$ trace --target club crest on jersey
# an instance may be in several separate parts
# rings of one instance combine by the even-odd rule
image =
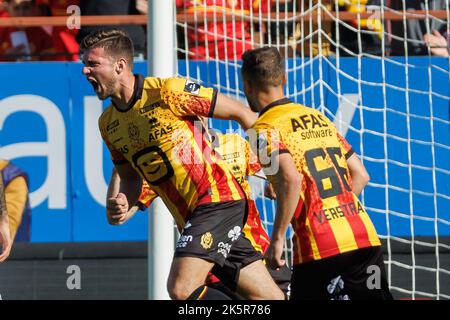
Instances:
[[[213,243],[213,237],[211,233],[210,232],[206,232],[206,233],[202,235],[200,245],[205,249],[210,249]]]
[[[137,140],[138,140],[140,135],[138,127],[132,123],[130,123],[128,127],[128,134],[129,138],[136,141]]]
[[[192,94],[197,95],[200,93],[200,85],[197,83],[191,80],[186,80],[185,87],[184,86],[184,91]]]

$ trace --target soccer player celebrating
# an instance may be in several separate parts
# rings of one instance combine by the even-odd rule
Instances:
[[[283,299],[284,295],[271,278],[261,259],[261,255],[254,250],[249,240],[242,235],[247,203],[245,195],[223,162],[215,156],[209,143],[193,124],[199,116],[205,116],[236,120],[247,130],[254,121],[256,116],[248,108],[210,88],[205,88],[187,79],[177,78],[164,79],[151,77],[147,78],[132,73],[133,61],[133,44],[129,37],[121,30],[100,30],[84,38],[81,44],[84,65],[83,73],[92,85],[98,97],[103,100],[111,96],[112,104],[103,113],[99,120],[100,131],[121,179],[117,195],[107,201],[107,210],[128,212],[129,204],[135,204],[141,192],[143,178],[161,198],[172,214],[177,224],[184,228],[182,236],[187,240],[185,246],[176,248],[168,280],[169,295],[174,299],[226,299],[218,290],[205,288],[204,281],[208,273],[213,267],[220,270],[226,263],[231,263],[240,271],[238,279],[220,279],[225,282],[234,282],[238,292],[244,297],[250,299]],[[189,221],[190,227],[184,225]]]
[[[293,273],[291,281],[291,299],[392,299],[386,279],[380,241],[369,217],[357,197],[369,180],[366,170],[346,140],[338,133],[336,128],[321,112],[292,102],[285,98],[283,88],[286,81],[284,60],[275,48],[261,48],[244,52],[242,72],[245,93],[252,110],[259,113],[259,118],[253,126],[255,137],[251,143],[269,179],[275,187],[277,198],[277,211],[270,245],[266,253],[266,261],[273,269],[285,264],[281,258],[287,228],[291,221],[294,231],[294,252]],[[378,277],[375,281],[370,279]]]
[[[202,123],[207,132],[213,148],[225,163],[230,171],[244,190],[248,203],[248,216],[243,231],[247,239],[249,239],[256,251],[265,254],[270,242],[269,237],[261,221],[260,215],[254,201],[251,196],[251,191],[247,176],[253,175],[260,171],[261,167],[255,155],[251,150],[248,142],[238,134],[222,134],[212,130],[208,130],[206,118],[202,118]],[[108,222],[113,225],[120,225],[131,219],[138,210],[144,210],[149,207],[154,199],[158,196],[144,180],[141,194],[137,203],[124,213],[111,211],[107,214]],[[291,270],[285,265],[280,268],[276,269],[267,268],[275,282],[285,294],[288,298],[290,288]],[[216,288],[226,294],[233,299],[242,299],[234,291],[233,283],[225,285],[213,274],[210,273],[205,283],[210,287]],[[118,193],[120,182],[120,178],[114,169],[108,188],[108,197]],[[225,264],[224,269],[228,269],[229,275],[237,272],[233,265],[229,265]],[[185,238],[180,238],[176,246],[182,246],[186,244]],[[183,229],[179,224],[178,228],[181,234]],[[196,124],[200,124],[199,120]]]

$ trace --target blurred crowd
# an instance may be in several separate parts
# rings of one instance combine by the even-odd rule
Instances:
[[[65,25],[56,27],[47,26],[29,27],[0,27],[0,61],[18,61],[29,60],[52,61],[79,61],[79,43],[84,36],[101,26],[95,27],[83,26],[79,29],[70,29]],[[4,17],[69,16],[72,12],[67,10],[70,6],[75,5],[79,7],[82,15],[133,15],[146,13],[147,0],[28,0],[0,0],[0,19]],[[135,44],[136,54],[143,54],[145,50],[146,33],[144,26],[134,25],[122,25],[116,27],[121,27],[129,33]]]
[[[177,35],[179,58],[187,58],[195,60],[220,59],[239,60],[244,50],[264,44],[277,44],[287,56],[313,56],[318,54],[327,55],[354,56],[363,53],[377,55],[425,55],[429,53],[442,56],[448,56],[447,22],[437,19],[407,20],[405,25],[402,20],[381,22],[379,13],[380,5],[399,11],[411,9],[420,10],[447,10],[446,0],[323,0],[319,1],[330,11],[347,12],[374,12],[372,18],[349,21],[342,21],[338,24],[330,20],[321,21],[320,32],[317,21],[285,19],[269,22],[261,18],[270,13],[293,13],[311,15],[316,14],[318,0],[175,0],[177,12],[185,17],[191,17],[202,14],[214,14],[217,18],[229,12],[235,15],[234,19],[227,17],[216,21],[204,20],[203,16],[194,20],[186,18],[187,22],[178,22],[177,27]],[[82,26],[80,30],[59,26],[18,27],[0,27],[0,61],[17,61],[30,60],[53,61],[79,61],[79,43],[84,36],[101,26],[92,27]],[[55,16],[68,16],[67,8],[72,5],[78,5],[82,15],[134,15],[147,13],[147,0],[0,0],[0,19],[4,17]],[[142,25],[120,25],[131,37],[135,45],[136,57],[145,57],[146,47],[146,27]],[[244,16],[253,16],[253,21],[240,19]]]
[[[78,44],[75,39],[77,30],[70,30],[66,27],[59,27],[39,26],[37,27],[0,27],[0,61],[30,60],[55,61],[63,61],[78,60]],[[4,17],[21,17],[44,16],[63,16],[67,15],[66,8],[70,5],[74,4],[79,5],[79,0],[0,0],[0,19]]]

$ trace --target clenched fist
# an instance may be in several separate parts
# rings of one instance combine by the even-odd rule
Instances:
[[[118,225],[122,224],[126,221],[127,213],[129,210],[129,206],[127,198],[124,193],[118,193],[116,197],[107,199],[107,212],[108,222],[111,224]]]

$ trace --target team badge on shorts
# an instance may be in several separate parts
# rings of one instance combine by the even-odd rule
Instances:
[[[213,237],[211,233],[210,232],[206,232],[206,233],[202,235],[200,245],[205,249],[210,249],[213,243]]]

